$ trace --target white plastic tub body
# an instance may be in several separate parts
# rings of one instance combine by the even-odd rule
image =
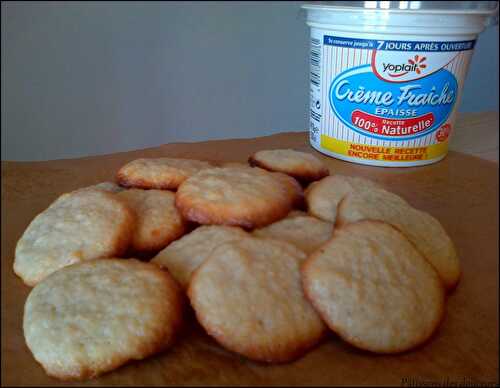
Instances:
[[[310,57],[310,144],[319,151],[334,157],[352,162],[385,167],[406,167],[423,165],[437,162],[446,156],[465,79],[477,36],[485,27],[496,11],[491,9],[376,9],[322,5],[304,5],[307,15],[307,24],[311,27]],[[368,6],[373,2],[357,2]]]

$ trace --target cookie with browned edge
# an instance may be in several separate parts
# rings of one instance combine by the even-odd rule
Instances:
[[[166,189],[175,190],[184,180],[200,171],[200,170],[213,167],[210,162],[189,159],[165,158],[143,158],[134,160],[121,167],[117,174],[117,179],[120,185],[126,187],[132,187],[146,189]]]
[[[106,192],[117,193],[122,191],[126,189],[120,186],[113,182],[108,181],[104,181],[91,186],[85,187],[79,190],[91,190],[96,189],[106,191]]]
[[[365,178],[336,174],[331,176],[326,177],[319,181],[311,183],[307,188],[305,192],[305,199],[307,206],[308,212],[316,217],[329,222],[336,223],[337,209],[340,202],[344,196],[351,192],[368,191],[376,188],[381,190],[381,186],[372,181]]]
[[[304,253],[309,254],[313,252],[332,237],[334,225],[333,224],[319,219],[301,211],[294,210],[285,218],[262,228],[255,229],[252,234],[258,237],[275,239],[287,242],[302,250]]]
[[[436,270],[448,290],[457,286],[461,273],[460,262],[453,242],[439,221],[429,214],[412,207],[395,195],[391,195],[385,190],[373,189],[349,194],[341,201],[338,210],[338,224],[342,225],[366,219],[379,220],[389,223],[400,230],[416,247]]]
[[[252,228],[266,225],[284,217],[298,201],[301,193],[298,186],[290,178],[278,173],[271,173],[258,168],[214,168],[201,171],[183,182],[176,193],[176,204],[184,218],[202,224],[210,224],[233,225]]]
[[[135,212],[137,221],[135,230],[131,241],[130,248],[136,252],[153,252],[162,249],[170,243],[183,235],[186,230],[186,223],[175,206],[175,193],[164,190],[154,190],[129,189],[117,193],[117,196],[123,200]]]
[[[188,234],[173,242],[155,256],[151,262],[167,269],[171,274],[183,288],[187,289],[191,275],[201,263],[202,264],[215,248],[224,243],[236,240],[240,240],[249,236],[249,234],[239,227],[219,225],[205,225],[197,228]]]
[[[266,362],[287,362],[296,359],[304,354],[319,342],[325,333],[325,326],[303,293],[300,278],[300,264],[305,258],[305,254],[293,246],[282,241],[256,238],[246,238],[223,244],[216,248],[192,276],[188,294],[198,320],[208,333],[226,348],[254,360]]]
[[[275,149],[273,150],[265,150],[257,151],[249,157],[249,161],[250,165],[260,167],[270,171],[281,172],[292,176],[296,179],[303,183],[307,183],[318,180],[330,174],[326,165],[319,159],[312,154],[291,149]]]
[[[33,286],[51,273],[72,264],[91,259],[115,256],[119,256],[125,253],[131,240],[136,221],[134,212],[115,194],[101,190],[85,189],[61,195],[45,210],[34,218],[18,241],[15,252],[14,271],[28,285]]]
[[[81,380],[95,377],[115,369],[132,360],[140,360],[168,348],[176,338],[182,323],[183,299],[180,289],[170,275],[156,266],[133,259],[102,259],[89,261],[63,268],[46,278],[31,291],[25,304],[23,326],[26,343],[35,358],[50,376],[66,380]]]
[[[410,350],[425,342],[433,334],[443,318],[445,305],[445,291],[437,273],[434,269],[403,234],[389,224],[377,221],[360,221],[336,229],[332,239],[313,254],[304,263],[302,269],[302,278],[305,293],[330,328],[346,341],[359,348],[378,353],[396,353]]]

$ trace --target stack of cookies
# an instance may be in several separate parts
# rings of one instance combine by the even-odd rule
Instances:
[[[435,331],[444,316],[446,291],[454,288],[460,276],[460,265],[452,242],[437,219],[412,207],[408,202],[374,182],[362,178],[333,174],[313,155],[293,150],[262,150],[250,156],[249,165],[166,158],[132,160],[117,172],[116,183],[106,182],[64,194],[33,220],[17,244],[13,270],[32,290],[25,304],[23,324],[26,344],[49,375],[64,379],[92,378],[133,360],[142,359],[169,348],[182,330],[187,304],[193,308],[197,321],[222,347],[256,361],[274,363],[291,362],[315,347],[331,329],[354,347],[377,353],[404,352],[425,342]]]

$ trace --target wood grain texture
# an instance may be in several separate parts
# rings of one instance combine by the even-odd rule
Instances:
[[[285,133],[272,136],[245,140],[231,140],[184,144],[172,144],[144,150],[88,158],[31,163],[2,162],[1,300],[2,304],[1,385],[57,385],[64,384],[46,376],[25,345],[22,330],[23,306],[30,289],[22,284],[12,271],[15,244],[33,217],[45,208],[61,193],[112,178],[120,166],[135,158],[160,156],[194,158],[217,161],[246,161],[247,156],[260,149],[275,148],[292,148],[312,153],[324,160],[332,172],[362,176],[381,182],[419,208],[429,212],[440,220],[456,244],[463,267],[463,277],[455,292],[449,296],[445,320],[432,340],[417,350],[397,356],[376,356],[354,349],[332,334],[324,343],[296,362],[285,365],[268,366],[249,361],[224,350],[206,335],[191,315],[188,326],[176,345],[169,351],[140,362],[134,362],[99,378],[83,383],[87,385],[374,385],[401,385],[404,378],[443,382],[498,382],[498,164],[454,152],[437,164],[414,168],[378,168],[347,163],[321,155],[309,147],[306,133]]]

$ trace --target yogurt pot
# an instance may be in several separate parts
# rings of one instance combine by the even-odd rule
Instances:
[[[302,5],[307,14],[306,21],[310,29],[310,143],[316,150],[333,157],[352,162],[385,167],[401,167],[418,166],[437,162],[447,155],[450,136],[453,132],[464,81],[478,34],[488,25],[496,22],[498,11],[498,1],[335,1]]]

